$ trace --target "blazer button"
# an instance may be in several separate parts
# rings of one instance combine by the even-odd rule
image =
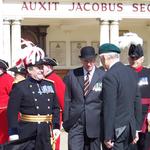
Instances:
[[[48,106],[48,109],[50,109],[50,106]]]
[[[37,109],[39,109],[39,106],[36,106]]]

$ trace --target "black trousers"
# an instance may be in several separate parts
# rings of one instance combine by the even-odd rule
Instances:
[[[35,150],[35,139],[31,139],[29,140],[21,140],[9,142],[5,144],[1,145],[0,146],[0,150]]]
[[[83,114],[69,131],[68,136],[68,150],[100,150],[100,141],[99,137],[92,138],[88,137],[86,133],[85,121],[84,112]]]
[[[133,145],[131,144],[128,150],[150,150],[150,132],[145,132],[147,133],[139,133],[139,142],[138,140],[137,144]]]

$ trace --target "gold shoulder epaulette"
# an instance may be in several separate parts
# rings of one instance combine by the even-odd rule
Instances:
[[[50,79],[44,78],[44,80],[49,81],[53,83],[54,83],[54,81]]]
[[[19,80],[15,80],[14,79],[13,84],[18,83],[26,79],[21,79]]]

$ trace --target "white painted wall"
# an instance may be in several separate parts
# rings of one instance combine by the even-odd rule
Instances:
[[[52,41],[66,41],[66,66],[60,66],[56,68],[73,68],[78,66],[79,65],[72,66],[71,63],[71,51],[70,42],[73,41],[86,41],[87,43],[87,45],[91,45],[91,41],[99,41],[100,37],[99,36],[99,25],[98,23],[94,25],[87,25],[89,24],[78,26],[78,23],[74,21],[72,24],[73,25],[50,25],[49,29],[48,27],[47,42],[47,53],[50,48],[49,47],[49,42]],[[128,30],[126,31],[137,33],[142,39],[143,37],[144,45],[143,45],[145,57],[144,65],[149,66],[150,66],[150,60],[149,55],[150,57],[150,49],[149,51],[150,43],[149,37],[150,31],[150,27],[147,27],[147,24],[144,22],[143,24],[143,20],[121,20],[119,26],[119,30]],[[128,62],[127,58],[128,58],[127,52],[127,48],[123,53],[124,55],[121,56],[123,62],[127,64]],[[76,59],[78,59],[77,54],[76,58],[77,57]]]

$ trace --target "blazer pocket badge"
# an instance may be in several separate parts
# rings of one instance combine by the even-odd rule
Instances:
[[[99,82],[95,84],[92,90],[96,92],[100,92],[102,89],[102,82]]]

